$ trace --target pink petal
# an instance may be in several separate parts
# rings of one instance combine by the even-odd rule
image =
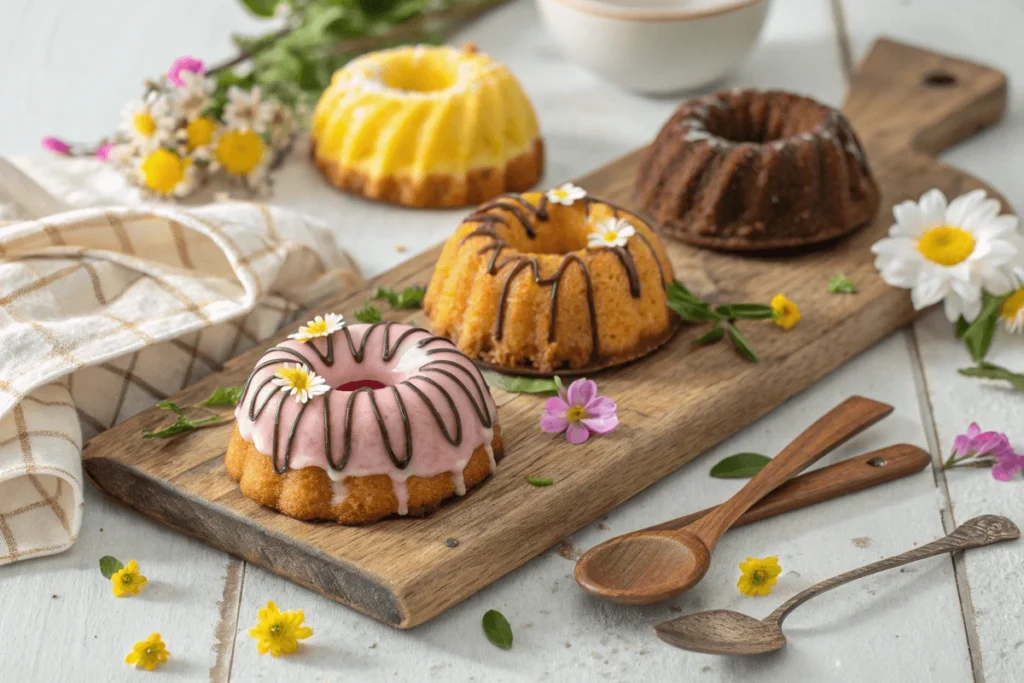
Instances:
[[[585,427],[596,434],[603,435],[611,432],[615,430],[619,423],[617,416],[614,414],[602,417],[586,418],[581,421]]]
[[[58,138],[52,137],[43,137],[41,143],[44,148],[55,153],[65,155],[69,154],[71,149],[69,144]]]
[[[586,404],[585,408],[587,416],[596,418],[612,416],[616,413],[617,407],[616,403],[607,397],[599,396]]]
[[[565,417],[548,413],[541,416],[541,428],[544,432],[551,433],[560,433],[566,430],[569,424]]]
[[[993,466],[991,471],[993,478],[999,481],[1007,482],[1012,480],[1017,468],[1013,467],[1008,468],[1003,466],[1002,464],[998,464]]]
[[[546,400],[544,408],[546,413],[553,415],[558,415],[564,417],[570,407],[561,397],[555,396]]]
[[[979,426],[976,422],[972,422],[968,428],[966,433],[967,437],[972,439],[976,437],[981,434],[981,430]]]
[[[112,143],[104,143],[97,148],[95,152],[95,157],[102,161],[109,161],[109,155],[114,146]]]
[[[585,379],[580,379],[573,382],[568,389],[567,398],[568,405],[574,405],[585,406],[597,396],[597,386],[595,382]]]
[[[181,78],[181,73],[185,71],[202,74],[205,73],[205,65],[202,60],[189,56],[183,56],[176,59],[172,64],[167,73],[168,80],[176,86],[183,86],[184,82]]]
[[[566,431],[566,437],[568,442],[574,445],[578,445],[584,443],[590,437],[590,432],[584,425],[579,422],[571,423]]]

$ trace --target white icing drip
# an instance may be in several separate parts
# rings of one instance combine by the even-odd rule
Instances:
[[[490,471],[492,475],[496,470],[496,461],[494,452],[489,439],[485,445],[485,449],[488,456]]]
[[[715,140],[715,137],[705,131],[693,129],[687,132],[683,139],[689,142],[706,141],[711,141]]]
[[[348,491],[343,478],[335,480],[332,476],[332,497],[330,505],[334,507],[342,503],[348,494]]]
[[[458,462],[457,466],[451,473],[456,495],[460,496],[464,496],[466,492],[466,488],[464,478],[464,463],[460,467]]]
[[[397,479],[392,476],[393,491],[398,503],[397,515],[404,516],[408,514],[408,505],[409,497],[407,479]]]

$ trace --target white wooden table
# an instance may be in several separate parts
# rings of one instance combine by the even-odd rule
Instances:
[[[105,499],[87,486],[84,527],[77,545],[65,554],[0,568],[0,681],[121,681],[145,676],[121,662],[133,643],[159,630],[173,655],[160,680],[490,681],[809,681],[1024,681],[1024,636],[1017,621],[1024,603],[1024,542],[977,550],[954,562],[944,556],[863,581],[811,602],[786,621],[790,645],[776,656],[730,660],[674,650],[653,637],[650,626],[656,621],[703,608],[733,608],[759,617],[815,581],[936,538],[976,513],[1000,513],[1024,524],[1024,482],[997,483],[984,470],[927,471],[893,484],[731,532],[719,545],[711,570],[699,587],[668,605],[636,609],[594,601],[575,588],[569,556],[611,536],[714,504],[736,491],[740,482],[708,478],[710,464],[744,449],[772,454],[828,407],[855,392],[892,403],[896,413],[825,461],[899,442],[920,444],[938,461],[971,420],[1008,432],[1018,449],[1024,448],[1024,396],[959,377],[954,370],[970,363],[940,312],[930,313],[697,460],[444,615],[410,632],[395,631],[291,583],[161,527]],[[2,0],[0,29],[0,91],[3,95],[0,155],[34,154],[44,133],[91,140],[116,125],[121,104],[138,93],[138,83],[184,52],[215,60],[228,54],[227,32],[259,28],[235,3],[188,0],[168,3]],[[1011,75],[1011,108],[1004,122],[952,151],[948,160],[991,182],[1020,207],[1024,202],[1024,9],[1016,0],[835,0],[776,0],[759,48],[728,84],[788,88],[839,105],[852,62],[881,34],[993,64]],[[537,106],[549,151],[548,184],[577,175],[650,139],[678,100],[648,99],[612,90],[562,58],[544,34],[530,0],[517,0],[472,25],[457,40],[471,40],[513,69]],[[447,236],[458,214],[410,212],[365,204],[332,191],[300,160],[280,177],[273,201],[316,214],[337,229],[369,275],[380,272]],[[303,609],[316,634],[291,658],[260,657],[246,632],[268,598],[286,609]],[[140,598],[114,600],[96,565],[104,554],[139,559],[151,583]],[[753,599],[739,595],[735,587],[739,560],[777,553],[785,571],[771,597]],[[479,619],[491,607],[506,614],[515,632],[515,648],[504,652],[486,642]],[[993,348],[992,361],[1024,369],[1023,340],[1001,336]],[[84,180],[80,186],[50,188],[74,204],[98,201],[106,189]]]

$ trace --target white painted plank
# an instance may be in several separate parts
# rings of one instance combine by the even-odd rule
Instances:
[[[995,0],[983,3],[955,0],[900,3],[882,0],[860,0],[845,3],[852,47],[859,57],[881,28],[887,35],[998,67],[1010,77],[1009,109],[1003,123],[950,150],[943,158],[996,186],[1019,211],[1024,205],[1024,176],[1020,159],[1024,158],[1024,108],[1020,107],[1024,89],[1024,6],[1013,0]],[[1024,394],[959,376],[955,369],[972,365],[970,357],[941,313],[936,310],[917,323],[915,330],[941,453],[947,457],[955,437],[975,419],[983,429],[1005,431],[1019,451],[1024,451]],[[1024,599],[1024,588],[1011,578],[1024,563],[1024,543],[1000,545],[984,555],[968,554],[964,559],[978,637],[984,679],[990,683],[1008,683],[1024,680],[1024,640],[1018,628],[1007,627],[1018,619]],[[1024,526],[1024,500],[1019,479],[1011,483],[996,482],[985,470],[952,470],[945,475],[956,523],[982,513],[1000,513]],[[1000,333],[990,354],[989,361],[1024,372],[1024,340]],[[879,17],[884,17],[884,28],[879,26]]]

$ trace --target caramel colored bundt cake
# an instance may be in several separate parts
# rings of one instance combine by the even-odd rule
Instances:
[[[583,189],[568,185],[548,192],[504,196],[483,205],[465,219],[444,246],[423,302],[434,332],[450,338],[468,357],[509,370],[546,373],[569,370],[590,370],[626,362],[646,354],[668,340],[676,328],[676,320],[667,307],[666,285],[673,280],[673,270],[658,235],[638,215],[586,195]]]
[[[236,409],[237,424],[228,446],[225,466],[247,497],[295,518],[335,520],[343,524],[365,524],[391,515],[424,514],[452,496],[461,495],[492,473],[503,449],[496,408],[479,369],[447,340],[419,328],[390,322],[347,326],[339,315],[330,314],[310,322],[288,340],[264,353],[245,385]]]
[[[881,198],[860,144],[844,114],[808,98],[784,92],[731,90],[686,101],[670,118],[646,153],[634,188],[637,204],[649,212],[668,235],[698,246],[733,250],[752,250],[796,247],[838,238],[872,221]]]
[[[543,148],[533,107],[510,71],[471,46],[461,49],[420,45],[379,51],[357,58],[335,74],[328,89],[322,95],[312,119],[312,155],[319,169],[337,187],[374,199],[418,207],[448,207],[474,205],[507,191],[525,191],[537,181],[543,171]]]

